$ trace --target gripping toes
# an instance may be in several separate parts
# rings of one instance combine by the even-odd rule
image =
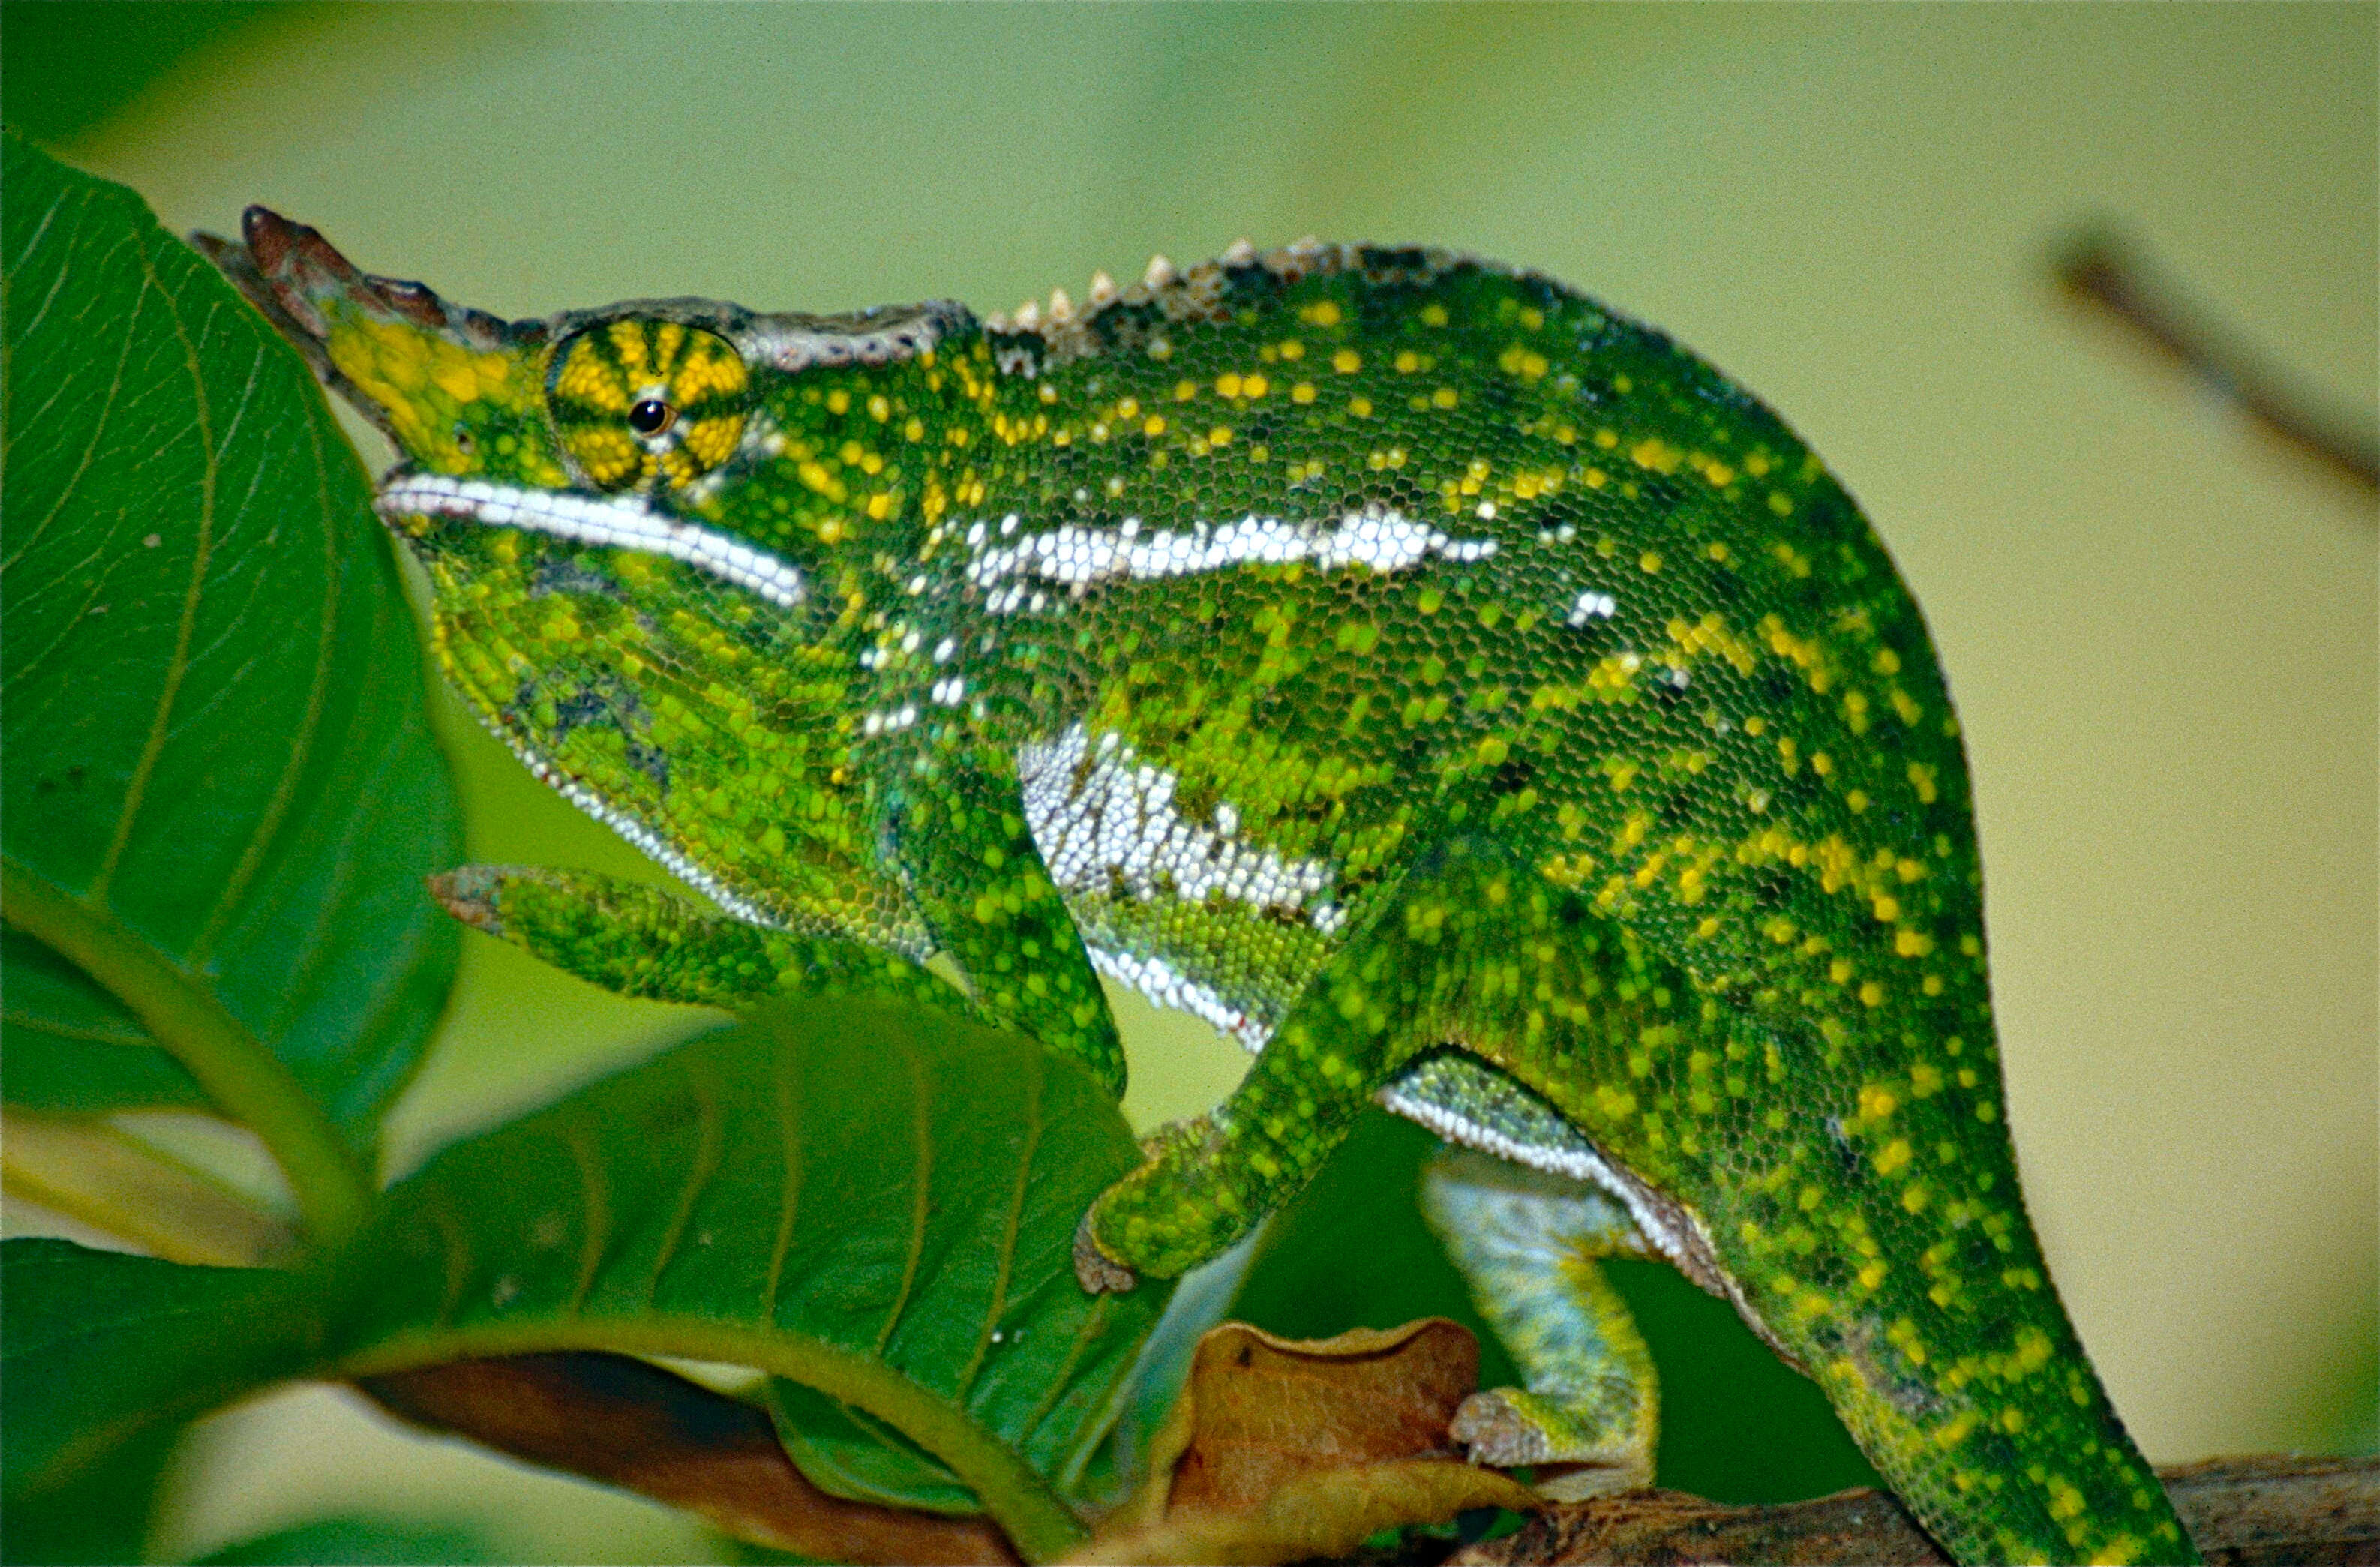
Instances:
[[[1529,1383],[1475,1394],[1459,1408],[1449,1431],[1477,1464],[1540,1466],[1536,1489],[1551,1500],[1568,1500],[1649,1485],[1658,1434],[1658,1382],[1650,1354],[1621,1300],[1594,1260],[1597,1256],[1644,1255],[1648,1249],[1621,1207],[1593,1188],[1466,1150],[1443,1150],[1425,1171],[1423,1211],[1470,1286],[1474,1298]]]

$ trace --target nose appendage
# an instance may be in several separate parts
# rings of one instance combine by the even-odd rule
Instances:
[[[541,377],[545,331],[541,323],[511,323],[480,311],[450,305],[424,285],[363,273],[316,231],[258,206],[243,214],[243,244],[199,234],[193,240],[310,363],[319,378],[389,436],[413,467],[449,475],[486,474],[521,483],[557,484],[565,480],[542,428]]]

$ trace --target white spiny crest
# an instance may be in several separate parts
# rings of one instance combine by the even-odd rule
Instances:
[[[1118,293],[1117,285],[1110,274],[1103,270],[1095,272],[1091,277],[1087,297],[1087,302],[1093,309],[1100,308],[1114,300]]]
[[[1257,254],[1251,241],[1244,237],[1237,239],[1224,251],[1220,260],[1226,266],[1244,266],[1254,262],[1257,258]]]
[[[1018,330],[1030,331],[1038,329],[1040,323],[1040,313],[1038,302],[1032,299],[1027,299],[1019,305],[1012,314]]]
[[[1048,308],[1047,316],[1049,323],[1054,326],[1070,322],[1074,320],[1074,307],[1071,299],[1063,288],[1053,288]]]
[[[1152,255],[1147,266],[1143,280],[1145,285],[1152,289],[1159,289],[1171,285],[1179,279],[1173,262],[1160,253]]]

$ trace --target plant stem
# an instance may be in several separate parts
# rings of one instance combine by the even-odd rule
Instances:
[[[322,1108],[305,1090],[286,1065],[225,1008],[201,978],[187,972],[124,929],[110,909],[88,904],[11,859],[0,861],[0,915],[79,966],[133,1011],[155,1039],[188,1070],[218,1108],[253,1131],[279,1164],[295,1196],[306,1232],[318,1247],[334,1248],[358,1230],[371,1199],[371,1188],[358,1162]]]

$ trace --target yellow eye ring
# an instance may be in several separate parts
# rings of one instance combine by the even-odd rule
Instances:
[[[716,333],[680,322],[625,315],[585,327],[558,345],[549,364],[546,404],[557,438],[589,484],[608,492],[682,489],[725,462],[742,443],[749,405],[749,371],[734,346]]]

